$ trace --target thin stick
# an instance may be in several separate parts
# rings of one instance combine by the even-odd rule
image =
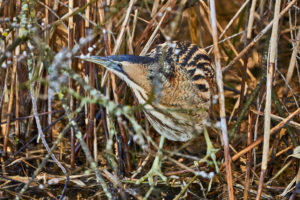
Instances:
[[[159,5],[159,0],[154,0],[154,1],[151,13],[151,17],[155,17],[154,16],[157,12]]]
[[[275,58],[277,50],[278,34],[278,28],[280,13],[280,5],[281,1],[280,0],[276,0],[274,15],[274,21],[273,25],[271,38],[270,43],[270,53],[269,68],[267,73],[266,92],[266,104],[265,108],[264,125],[264,132],[263,153],[261,171],[258,190],[256,198],[256,200],[259,200],[261,196],[264,180],[265,174],[266,174],[268,158],[269,150],[270,131],[271,113],[271,107],[272,101],[271,103],[272,91],[272,86],[274,69],[276,58]]]
[[[74,20],[72,15],[69,19],[68,41],[68,45],[69,49],[72,49],[74,45]],[[71,135],[70,133],[71,141],[71,154],[70,158],[71,166],[73,169],[75,166],[75,139],[74,130],[75,129],[71,128]],[[75,109],[74,103],[74,99],[72,95],[70,98],[70,108],[73,113]],[[70,0],[69,3],[69,13],[71,13],[74,7],[74,0]],[[74,83],[73,79],[70,78],[69,81],[69,87],[73,89],[74,89]],[[71,59],[69,60],[71,68],[73,69],[75,68],[75,64],[73,59]],[[49,117],[50,118],[48,123],[51,124],[51,118]],[[51,107],[51,103],[49,106],[49,110]],[[50,99],[49,99],[50,101],[52,100]],[[50,114],[49,115],[50,117]]]
[[[247,39],[251,39],[252,31],[253,24],[254,20],[255,9],[257,0],[253,0],[251,5],[249,19],[247,30]]]
[[[233,45],[229,40],[226,40],[226,42],[235,55],[236,56],[238,56],[238,53],[236,49]],[[200,2],[204,9],[208,14],[209,16],[210,14],[209,9],[206,4],[202,1],[200,1]],[[247,73],[250,77],[252,81],[256,82],[256,78],[254,77],[249,69],[247,69]],[[217,21],[217,28],[220,30],[218,31],[224,32],[220,24]],[[241,65],[244,65],[244,63],[243,59],[239,58],[239,63],[240,61]],[[203,18],[205,23],[207,24],[205,19],[207,15],[202,15],[205,17]],[[211,26],[207,25],[208,28],[211,33],[211,31],[209,27]],[[211,49],[207,52],[210,54]],[[223,34],[227,37],[225,34],[225,33]],[[200,10],[201,12],[201,9]]]
[[[252,157],[252,151],[249,151],[247,155],[246,167],[245,184],[245,188],[243,196],[244,199],[247,200],[248,198],[248,192],[250,185],[250,175],[251,171]],[[248,136],[247,143],[248,145],[252,143],[253,133],[253,128],[254,116],[251,112],[248,117],[249,121],[248,130]]]
[[[166,10],[163,15],[156,27],[152,34],[148,40],[145,46],[142,51],[141,50],[140,56],[145,56],[145,55],[154,41],[156,35],[162,24],[162,21],[163,23],[165,17],[168,12],[167,10]]]
[[[229,143],[227,131],[226,117],[225,108],[224,89],[222,79],[223,81],[221,66],[220,59],[220,55],[218,45],[217,27],[216,23],[215,2],[214,0],[210,0],[210,5],[211,23],[213,36],[214,48],[215,57],[216,73],[216,77],[219,93],[220,114],[221,124],[222,135],[224,147],[224,153],[226,168],[226,177],[227,181],[228,195],[230,200],[234,200],[233,185],[231,166],[231,160],[229,152]]]
[[[7,154],[7,147],[9,135],[10,129],[10,124],[12,113],[13,104],[14,100],[14,89],[16,81],[15,82],[16,76],[17,65],[13,65],[12,74],[11,86],[10,91],[10,95],[8,107],[7,118],[7,122],[5,130],[4,138],[3,151],[3,155],[6,156]]]
[[[229,70],[232,66],[237,61],[247,52],[261,39],[263,35],[269,31],[272,26],[273,22],[273,19],[252,41],[251,41],[249,45],[242,50],[229,64],[222,69],[222,71],[223,73]],[[280,13],[279,18],[280,18],[298,1],[296,0],[292,0]]]
[[[126,28],[128,28],[130,14],[132,10],[133,6],[136,1],[135,0],[131,0],[127,9],[124,21],[123,21],[120,33],[119,34],[115,45],[112,54],[114,55],[119,51],[121,44],[121,43],[123,40]],[[126,174],[128,175],[132,168],[130,160],[129,149],[127,136],[122,121],[123,121],[121,116],[118,116],[117,119],[121,134],[123,139],[125,156],[126,162]],[[119,105],[120,101],[119,96],[117,93],[116,77],[113,73],[109,73],[111,74],[111,79],[114,97],[115,100]]]
[[[36,170],[35,170],[33,175],[32,176],[24,186],[19,192],[17,196],[14,198],[17,200],[21,198],[26,190],[28,189],[31,184],[44,167],[49,159],[53,154],[54,151],[57,147],[59,143],[63,137],[65,133],[69,130],[69,126],[71,125],[67,125],[61,133],[62,134],[59,134],[57,139],[42,161],[41,163]],[[69,181],[69,176],[66,176],[66,181]],[[60,197],[63,198],[63,196]]]
[[[300,26],[298,29],[297,38],[296,36],[296,41],[293,46],[293,50],[291,59],[289,65],[288,71],[286,76],[286,80],[288,84],[289,83],[292,77],[296,62],[297,59],[296,58],[298,51],[299,53],[298,47],[300,43]],[[284,90],[285,95],[286,94],[288,90],[288,86],[286,83],[286,86]]]
[[[65,175],[66,179],[65,187],[67,187],[69,180],[69,176],[67,171],[63,165],[61,163],[55,156],[52,151],[47,142],[41,126],[40,119],[38,115],[37,100],[34,90],[34,83],[31,83],[30,85],[29,92],[31,97],[33,110],[34,115],[36,124],[38,130],[38,134],[45,148],[52,159]],[[21,191],[24,189],[25,191],[26,189],[26,184]],[[62,194],[61,198],[63,198],[64,194]],[[45,159],[47,157],[46,155]],[[20,193],[21,195],[21,192]]]
[[[95,104],[88,104],[87,107],[88,113],[86,113],[87,123],[87,133],[86,142],[88,147],[91,152],[95,152],[95,148],[93,144],[94,138],[92,137],[96,134],[94,134],[95,120]],[[86,77],[88,80],[91,87],[95,87],[95,75],[94,77],[95,71],[95,67],[94,63],[86,63],[87,65],[88,72],[89,74],[88,75],[86,71]],[[89,35],[91,30],[91,26],[90,22],[92,18],[92,14],[91,9],[93,8],[89,5],[85,10],[85,15],[87,20],[85,20],[85,29],[86,33],[85,33],[88,38]],[[97,155],[94,154],[94,157],[96,163],[97,161]],[[92,41],[89,41],[87,45],[90,46],[91,46]],[[89,4],[91,0],[87,0],[87,4]],[[87,94],[88,97],[91,94]]]
[[[126,26],[127,27],[131,11],[133,6],[135,2],[135,0],[131,0],[129,4],[129,6],[126,13],[125,18],[122,24],[122,27],[117,39],[115,46],[113,50],[112,55],[115,55],[119,49],[121,45],[121,41],[122,42],[125,31]]]
[[[286,118],[274,127],[272,128],[270,132],[270,136],[274,134],[275,133],[291,120],[296,116],[300,114],[300,109],[299,107],[296,111],[291,114]],[[232,157],[232,161],[235,161],[243,155],[251,150],[261,143],[264,139],[264,136],[262,136],[259,138],[254,142],[246,148],[241,151],[237,153]]]
[[[231,26],[234,21],[239,15],[243,10],[249,2],[251,0],[248,0],[244,2],[244,3],[232,18],[230,21],[226,26],[220,35],[219,38],[220,39],[224,36],[229,27]]]
[[[291,121],[286,124],[295,128],[300,129],[300,124],[294,121]],[[273,114],[270,115],[273,120],[280,121],[284,120],[284,118]],[[254,109],[250,109],[251,111],[252,112],[258,115],[264,116],[264,113]]]
[[[163,5],[155,15],[156,16],[153,16],[151,21],[149,22],[147,26],[143,32],[140,36],[135,43],[136,47],[135,51],[139,51],[140,47],[143,43],[143,41],[147,38],[149,38],[149,34],[151,33],[151,29],[155,26],[156,28],[156,25],[154,25],[154,21],[155,22],[159,19],[161,19],[162,18],[158,16],[160,15],[158,14],[165,13],[167,9],[172,10],[174,7],[177,1],[175,0],[169,0],[168,2]],[[171,14],[171,12],[168,12],[164,18],[165,19],[161,22],[161,26],[163,25]]]
[[[194,181],[197,177],[196,175],[192,177],[189,181],[182,189],[178,195],[173,199],[176,200],[180,199],[187,190],[188,188]]]

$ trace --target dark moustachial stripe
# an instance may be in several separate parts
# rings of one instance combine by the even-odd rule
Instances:
[[[199,90],[206,92],[208,91],[208,88],[203,84],[198,84],[196,85]]]

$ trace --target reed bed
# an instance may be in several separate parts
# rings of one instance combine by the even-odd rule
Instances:
[[[222,1],[206,0],[140,0],[88,0],[84,1],[46,0],[1,0],[0,5],[0,152],[0,199],[172,199],[300,199],[300,170],[299,166],[300,152],[300,72],[299,68],[300,18],[299,2],[295,0],[226,0]],[[99,55],[104,56],[124,54],[145,55],[157,44],[174,40],[189,41],[205,49],[210,55],[215,67],[219,92],[215,99],[210,121],[206,123],[214,147],[218,149],[216,157],[220,170],[219,174],[212,163],[194,163],[204,157],[206,148],[203,135],[192,141],[185,143],[168,141],[162,153],[162,171],[169,179],[165,182],[156,177],[155,185],[149,186],[148,181],[136,186],[136,181],[149,170],[157,150],[159,136],[146,119],[134,95],[124,82],[101,67],[80,60],[81,55]]]

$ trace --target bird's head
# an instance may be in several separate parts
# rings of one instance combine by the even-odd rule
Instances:
[[[100,65],[104,67],[116,75],[121,79],[124,80],[135,93],[140,93],[143,97],[146,102],[152,89],[151,82],[149,79],[149,66],[155,64],[155,60],[153,58],[145,56],[123,55],[115,55],[113,56],[104,57],[98,56],[81,56],[80,59]]]

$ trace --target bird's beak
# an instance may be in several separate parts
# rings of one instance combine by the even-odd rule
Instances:
[[[131,55],[120,55],[116,56],[114,55],[112,56],[105,57],[95,56],[80,56],[80,59],[90,62],[98,64],[104,67],[116,75],[121,79],[125,81],[133,90],[136,90],[143,91],[143,93],[146,93],[145,89],[141,88],[143,87],[150,91],[151,91],[151,87],[146,75],[145,74],[145,70],[142,63],[148,62],[148,63],[152,62],[152,58],[147,57],[143,57]]]
[[[122,64],[119,62],[115,60],[108,58],[110,57],[93,56],[78,56],[79,59],[90,62],[101,65],[102,66],[113,72],[120,72],[124,74],[125,74],[124,70],[122,68]]]

